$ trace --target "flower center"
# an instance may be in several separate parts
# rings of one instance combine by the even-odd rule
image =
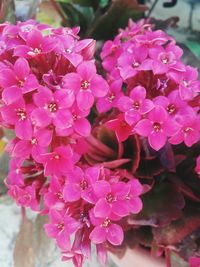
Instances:
[[[57,154],[56,155],[55,154],[53,158],[57,160],[61,159],[60,158],[60,156],[61,155]]]
[[[88,182],[87,181],[83,179],[80,183],[80,187],[83,191],[84,190],[88,188]]]
[[[59,223],[58,225],[57,223],[57,228],[60,230],[64,230],[64,223]]]
[[[83,80],[81,83],[81,89],[85,90],[89,88],[90,84],[90,82],[86,80]]]
[[[140,104],[139,101],[134,101],[133,106],[134,109],[137,110],[140,108]]]
[[[168,64],[169,61],[168,58],[163,58],[162,61],[163,64]]]
[[[184,129],[184,132],[187,133],[193,130],[191,127],[188,127]]]
[[[107,193],[106,199],[108,203],[112,203],[114,201],[114,197],[110,192],[108,195]]]
[[[161,124],[156,122],[154,124],[153,122],[153,127],[155,132],[159,132],[161,129]]]
[[[173,114],[176,110],[176,109],[174,104],[170,104],[169,106],[168,104],[167,110],[169,114]]]
[[[112,222],[108,219],[105,219],[103,223],[102,222],[102,227],[107,228],[111,223]]]
[[[24,109],[17,109],[17,115],[20,119],[21,120],[25,120],[27,118],[26,113]]]
[[[186,88],[189,87],[189,82],[183,79],[182,82],[183,84]]]
[[[37,143],[37,139],[33,137],[31,140],[31,144],[34,145],[38,144]]]
[[[75,121],[76,121],[78,117],[75,113],[72,117],[74,122]]]
[[[20,80],[18,82],[20,87],[23,87],[24,83],[24,81]]]
[[[133,68],[135,68],[139,67],[140,63],[136,61],[132,63]]]
[[[58,108],[56,103],[50,103],[48,106],[49,111],[53,113],[57,111]]]
[[[63,196],[61,192],[57,192],[59,193],[56,193],[56,196],[59,198],[57,199],[63,200]]]
[[[112,92],[112,94],[110,94],[107,98],[110,103],[112,103],[115,98],[115,96]]]
[[[34,51],[35,54],[37,54],[41,53],[41,50],[39,48],[35,48]]]
[[[72,53],[72,50],[68,48],[66,51],[68,53]]]

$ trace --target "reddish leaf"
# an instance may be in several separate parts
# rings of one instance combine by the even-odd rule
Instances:
[[[189,235],[193,232],[200,227],[200,207],[194,208],[191,207],[187,209],[189,210],[184,211],[183,215],[180,219],[173,222],[171,224],[164,227],[155,228],[151,231],[153,231],[154,238],[159,245],[169,246],[174,245],[182,241],[185,237]]]

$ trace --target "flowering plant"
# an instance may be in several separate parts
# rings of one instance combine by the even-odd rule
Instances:
[[[20,207],[28,207],[42,215],[47,215],[48,221],[44,227],[47,235],[55,240],[62,253],[62,260],[72,259],[75,266],[82,266],[84,258],[91,259],[91,244],[96,246],[98,258],[104,264],[108,250],[113,250],[117,246],[118,250],[123,251],[125,247],[140,244],[150,247],[157,254],[171,250],[179,251],[181,255],[186,248],[180,242],[189,235],[196,232],[200,224],[199,208],[200,196],[200,171],[199,142],[200,132],[199,99],[200,83],[197,79],[198,73],[195,68],[186,65],[181,61],[182,51],[176,44],[175,40],[159,30],[154,31],[153,26],[143,19],[137,23],[130,20],[127,28],[120,31],[113,41],[106,41],[101,52],[102,67],[94,61],[95,43],[93,39],[79,39],[78,34],[79,28],[53,28],[31,20],[13,25],[6,23],[0,26],[0,76],[1,98],[0,118],[2,127],[14,130],[15,136],[9,143],[7,149],[11,156],[9,173],[5,181],[8,188],[8,193]],[[187,253],[186,257],[199,255],[197,246]],[[174,231],[178,231],[174,236],[170,235]]]

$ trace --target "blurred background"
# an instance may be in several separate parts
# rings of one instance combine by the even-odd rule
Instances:
[[[157,28],[165,30],[176,39],[178,43],[184,50],[184,62],[200,69],[200,0],[112,0],[26,0],[0,0],[0,23],[7,21],[14,23],[17,21],[24,21],[28,19],[35,19],[43,23],[50,24],[55,27],[64,26],[72,27],[77,25],[81,26],[80,35],[83,37],[92,37],[98,40],[98,47],[101,47],[102,41],[113,38],[119,27],[124,27],[127,23],[129,16],[135,21],[140,18],[150,18]],[[59,253],[43,232],[43,222],[35,215],[28,213],[28,219],[26,224],[21,224],[21,213],[19,208],[6,195],[6,188],[3,182],[6,176],[8,168],[8,157],[4,152],[5,146],[10,137],[10,132],[4,132],[0,128],[0,212],[1,216],[0,223],[0,267],[51,267],[72,266],[71,264],[61,263]],[[98,263],[95,261],[85,266],[93,266],[97,267]],[[109,266],[115,266],[110,261]]]

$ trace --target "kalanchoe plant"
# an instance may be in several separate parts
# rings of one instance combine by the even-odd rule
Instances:
[[[199,99],[200,83],[197,79],[197,69],[184,65],[181,60],[182,51],[176,44],[175,40],[159,30],[154,32],[153,26],[144,20],[134,23],[130,20],[127,28],[120,31],[113,41],[107,41],[103,46],[101,54],[103,73],[99,74],[94,59],[95,43],[93,39],[80,40],[78,36],[79,28],[54,28],[31,21],[19,22],[14,26],[7,23],[1,25],[0,37],[2,45],[0,54],[1,126],[15,131],[15,138],[8,143],[7,150],[11,156],[9,173],[5,181],[8,188],[8,193],[20,207],[27,207],[48,217],[49,221],[44,227],[48,236],[53,238],[62,252],[63,260],[71,259],[76,267],[82,266],[83,260],[91,258],[91,245],[96,245],[98,259],[104,264],[108,250],[114,251],[114,247],[123,250],[127,246],[133,246],[139,244],[151,247],[155,253],[173,248],[184,256],[180,242],[191,233],[195,233],[200,225],[199,206],[200,199],[199,160],[199,143],[200,132]],[[198,242],[195,249],[186,253],[187,258],[198,256]],[[178,235],[169,235],[176,230]]]

